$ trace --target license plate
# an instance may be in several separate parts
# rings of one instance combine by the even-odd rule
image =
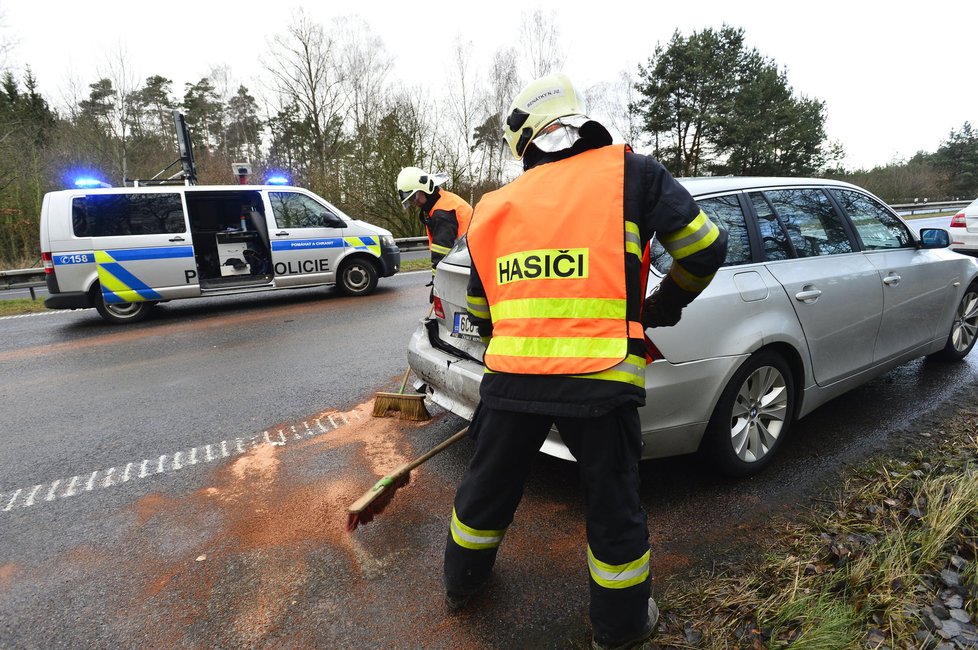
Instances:
[[[471,322],[467,313],[457,312],[454,315],[453,330],[452,328],[451,336],[458,338],[470,340],[481,340],[477,328]]]

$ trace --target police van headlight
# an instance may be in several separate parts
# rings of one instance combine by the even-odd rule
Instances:
[[[380,241],[382,246],[392,247],[395,246],[395,241],[393,236],[381,236]]]

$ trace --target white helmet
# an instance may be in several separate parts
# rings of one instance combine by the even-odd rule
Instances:
[[[535,80],[526,85],[517,95],[512,104],[504,126],[504,138],[517,160],[522,159],[530,142],[562,126],[579,127],[588,120],[585,100],[575,89],[566,74],[556,73]],[[546,147],[546,150],[557,150],[564,147]]]
[[[396,186],[402,205],[406,205],[412,196],[418,191],[420,191],[430,195],[435,189],[443,184],[447,179],[446,175],[437,173],[431,174],[420,168],[416,167],[406,167],[401,170],[396,181]]]

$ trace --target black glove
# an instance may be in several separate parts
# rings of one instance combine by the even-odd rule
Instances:
[[[642,324],[646,328],[675,326],[681,319],[683,305],[669,299],[668,294],[657,289],[645,301],[643,309]]]

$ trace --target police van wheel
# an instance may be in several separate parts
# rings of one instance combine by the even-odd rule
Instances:
[[[730,477],[745,477],[755,474],[768,465],[790,428],[794,414],[796,394],[791,369],[782,356],[771,350],[762,350],[748,358],[733,376],[721,395],[707,428],[701,451],[707,454],[721,473]]]
[[[117,303],[105,303],[101,289],[97,286],[92,290],[95,306],[99,314],[107,321],[116,324],[122,324],[139,322],[147,318],[155,303],[151,302]]]
[[[339,279],[337,285],[342,293],[349,296],[360,296],[370,294],[377,286],[379,277],[376,267],[372,262],[363,258],[356,258],[351,260],[344,261],[340,266],[338,272]]]

